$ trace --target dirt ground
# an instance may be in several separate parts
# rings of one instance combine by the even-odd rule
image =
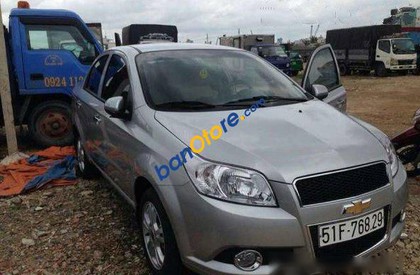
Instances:
[[[139,231],[131,210],[103,179],[95,181],[81,181],[75,186],[48,189],[17,197],[0,199],[0,274],[90,274],[94,273],[113,274],[146,274],[148,270],[140,243]],[[412,76],[379,78],[371,77],[348,76],[342,79],[348,93],[348,112],[378,127],[391,137],[410,126],[413,113],[420,105],[420,76]],[[410,201],[408,208],[406,232],[408,236],[396,244],[392,249],[404,255],[404,269],[406,274],[420,274],[420,249],[419,245],[420,227],[420,182],[410,178]],[[31,151],[36,149],[27,137],[25,129],[19,136],[22,151]],[[0,131],[0,159],[6,155],[5,135]]]

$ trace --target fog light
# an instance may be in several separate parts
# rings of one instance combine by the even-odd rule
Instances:
[[[234,262],[235,266],[244,271],[253,271],[257,269],[261,266],[263,259],[262,255],[258,252],[253,250],[244,250],[236,255],[234,259]]]
[[[406,214],[404,210],[401,211],[400,222],[403,222],[405,220],[406,216]]]

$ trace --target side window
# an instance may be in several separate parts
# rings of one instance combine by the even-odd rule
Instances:
[[[77,27],[69,25],[26,25],[27,38],[29,50],[65,50],[69,51],[83,64],[91,64],[96,57],[97,53],[94,44],[87,40]]]
[[[108,55],[104,55],[93,65],[86,79],[84,88],[91,93],[95,95],[98,95],[100,82],[106,63],[107,60],[109,56]]]
[[[383,41],[379,41],[378,46],[379,49],[387,53],[390,53],[390,41],[384,40]]]
[[[119,96],[126,96],[130,89],[130,84],[127,67],[125,62],[123,58],[119,56],[114,54],[111,58],[105,76],[104,83],[101,95],[102,99],[106,100],[112,97]]]
[[[332,52],[329,48],[325,48],[316,53],[316,54],[313,58],[313,62],[312,62],[306,83],[305,90],[310,91],[312,84],[318,84],[326,86],[328,89],[330,91],[340,85],[338,73],[337,69]]]

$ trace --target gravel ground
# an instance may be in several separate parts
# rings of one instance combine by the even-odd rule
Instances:
[[[36,273],[41,274],[90,274],[94,273],[115,274],[147,274],[148,270],[140,243],[138,227],[132,209],[102,180],[96,181],[80,181],[77,185],[60,188],[52,188],[33,193],[28,195],[0,201],[0,238],[1,242],[0,255],[0,271],[16,274]]]
[[[132,211],[104,180],[100,179],[95,181],[80,181],[77,185],[68,187],[47,189],[14,198],[0,199],[0,274],[90,274],[94,273],[113,274],[147,274],[149,271],[140,245],[139,230]],[[409,126],[412,114],[420,105],[420,78],[415,76],[379,78],[350,76],[342,79],[348,92],[348,108],[349,112],[373,124],[391,136]],[[419,245],[420,227],[420,179],[409,179],[410,201],[407,207],[407,224],[406,229],[407,237],[397,243],[391,250],[403,256],[405,274],[420,274],[420,249]],[[19,136],[22,151],[31,151],[36,150],[25,135],[23,131]],[[4,133],[0,131],[0,160],[6,153]]]

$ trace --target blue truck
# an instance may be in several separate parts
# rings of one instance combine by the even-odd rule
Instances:
[[[255,54],[263,58],[276,67],[281,70],[288,75],[291,75],[292,71],[291,72],[290,60],[282,45],[274,43],[274,35],[256,34],[251,35],[223,36],[219,38],[220,45],[227,46],[244,49],[250,51]]]
[[[30,136],[40,145],[45,146],[71,144],[73,139],[73,132],[70,111],[71,95],[73,87],[83,80],[92,62],[103,50],[101,45],[89,28],[77,14],[71,11],[21,8],[11,10],[8,29],[4,28],[12,97],[16,125],[28,124]],[[0,109],[0,124],[3,123],[2,111]]]

